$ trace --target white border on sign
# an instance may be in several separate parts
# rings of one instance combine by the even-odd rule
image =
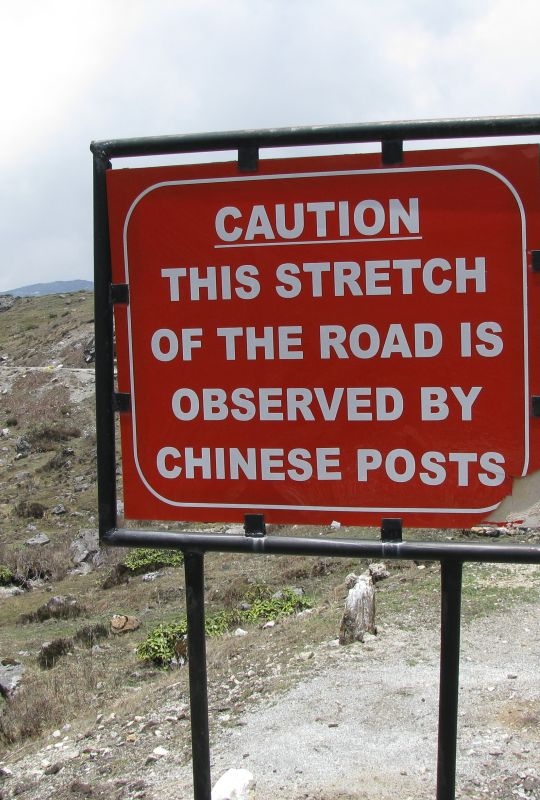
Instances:
[[[150,193],[165,187],[212,184],[256,182],[282,180],[384,174],[460,171],[476,170],[492,175],[506,186],[514,198],[520,214],[521,223],[522,253],[523,344],[524,364],[524,461],[521,477],[526,476],[529,463],[529,382],[528,359],[527,253],[526,246],[526,223],[524,206],[516,189],[505,176],[490,167],[474,164],[448,165],[357,170],[338,170],[334,171],[241,176],[164,181],[149,186],[134,199],[127,213],[123,229],[123,244],[125,283],[129,285],[129,259],[127,242],[129,222],[138,204]],[[131,308],[129,304],[127,312],[133,445],[133,452],[136,468],[142,482],[156,498],[167,505],[184,508],[234,509],[247,510],[254,508],[312,512],[387,513],[475,514],[483,514],[495,510],[503,499],[491,506],[479,508],[387,507],[319,506],[259,503],[255,501],[251,503],[213,503],[178,501],[162,496],[147,480],[139,463],[137,441],[136,399],[132,339]],[[337,240],[341,243],[350,240]]]

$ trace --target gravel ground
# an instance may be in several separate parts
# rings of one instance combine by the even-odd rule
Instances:
[[[305,654],[312,665],[311,676],[273,700],[252,708],[229,728],[223,727],[212,747],[212,783],[230,767],[248,768],[257,780],[256,800],[396,800],[422,800],[435,797],[438,675],[438,630],[419,630],[411,634],[387,626],[361,644],[338,648],[333,641]],[[497,614],[463,627],[462,633],[457,780],[458,798],[540,799],[540,607],[527,605],[505,614]],[[183,768],[158,784],[168,798],[191,798],[191,775]]]
[[[224,686],[211,686],[211,747],[213,784],[229,768],[247,768],[256,778],[255,800],[429,800],[435,799],[439,632],[436,625],[406,629],[384,623],[376,636],[366,636],[366,642],[342,647],[335,641],[322,642],[287,661],[272,638],[259,637],[257,646],[264,648],[267,667],[262,675],[238,663],[239,688],[250,689],[245,684],[276,686],[278,676],[289,689],[237,702],[232,676]],[[469,800],[540,800],[540,605],[539,601],[485,616],[462,627],[457,780],[457,797]],[[189,740],[189,711],[179,681],[160,692],[150,688],[147,713],[135,717],[126,709],[103,713],[83,725],[67,725],[43,739],[14,751],[0,767],[0,800],[67,800],[84,796],[112,800],[191,800],[193,795]]]

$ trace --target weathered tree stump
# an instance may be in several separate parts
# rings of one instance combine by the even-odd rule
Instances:
[[[359,576],[352,574],[347,577],[346,584],[349,589],[339,631],[339,643],[343,645],[357,641],[364,642],[364,633],[376,634],[375,615],[375,593],[372,574],[366,572]]]

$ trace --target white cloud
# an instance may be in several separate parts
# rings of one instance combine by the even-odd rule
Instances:
[[[0,131],[0,164],[20,158],[29,148],[69,127],[73,123],[72,110],[81,100],[92,84],[103,75],[106,65],[103,54],[106,49],[121,44],[130,31],[129,16],[126,25],[119,12],[126,4],[107,3],[100,0],[93,2],[67,2],[63,0],[20,0],[16,3],[3,2],[0,11],[0,69],[4,79],[2,93],[4,108],[9,111],[9,125],[3,125]],[[134,2],[133,6],[136,10],[140,5]]]
[[[536,42],[540,21],[540,4],[531,0],[449,0],[443,5],[427,0],[231,0],[226,3],[215,0],[20,0],[17,4],[0,0],[0,66],[3,76],[3,123],[0,133],[0,290],[24,283],[67,277],[91,277],[91,158],[88,147],[92,139],[230,129],[437,117],[535,113],[540,106]]]

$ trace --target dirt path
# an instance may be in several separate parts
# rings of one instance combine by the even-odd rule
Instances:
[[[212,782],[230,767],[249,768],[257,780],[256,800],[396,800],[434,800],[435,782],[438,676],[438,630],[419,630],[412,634],[386,625],[375,638],[344,648],[328,642],[313,651],[311,677],[269,702],[252,708],[231,728],[224,724],[212,748]],[[525,605],[505,614],[497,614],[465,626],[462,632],[458,758],[458,796],[470,798],[540,798],[540,606]],[[157,787],[169,797],[191,797],[191,777],[188,770],[177,771]]]

